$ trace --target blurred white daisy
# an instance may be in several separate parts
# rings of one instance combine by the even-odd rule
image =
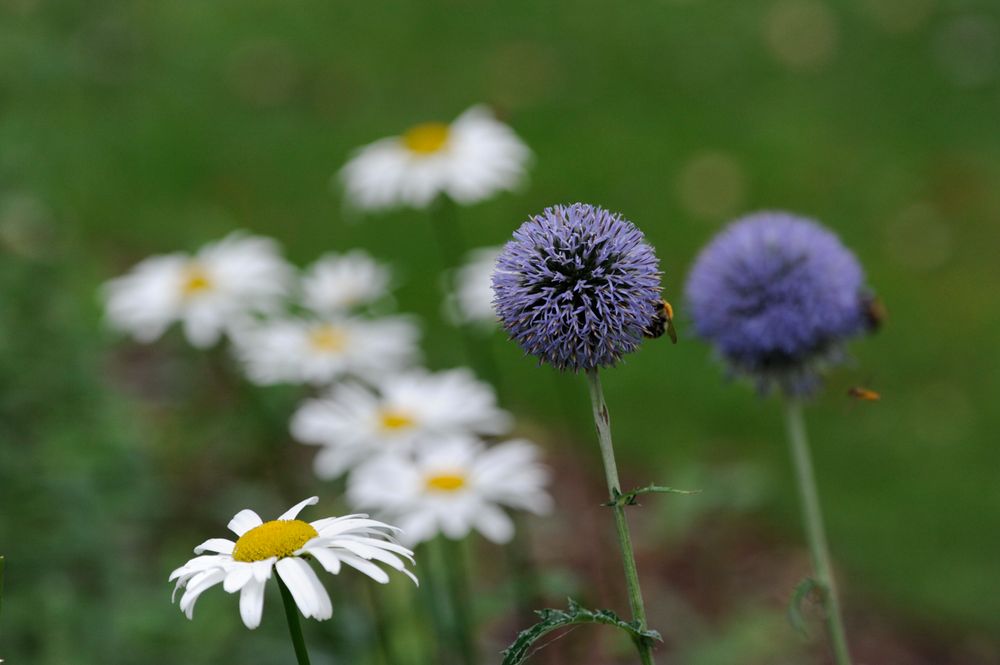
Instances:
[[[458,324],[472,324],[487,327],[495,327],[497,319],[493,304],[492,276],[501,247],[484,247],[469,252],[465,263],[456,270],[452,276],[451,290],[445,302],[445,313],[452,322]]]
[[[377,210],[403,206],[425,208],[441,193],[466,206],[487,198],[499,191],[516,189],[524,177],[532,153],[510,128],[497,120],[486,106],[473,106],[450,124],[424,123],[413,127],[400,136],[381,139],[358,150],[340,173],[349,203],[361,210]]]
[[[254,629],[260,624],[266,583],[274,570],[287,587],[304,617],[322,620],[329,619],[333,611],[330,598],[315,572],[304,557],[308,556],[329,573],[337,575],[346,564],[380,583],[387,583],[390,577],[376,562],[400,571],[416,582],[416,578],[405,567],[404,559],[413,562],[411,551],[395,542],[393,535],[399,529],[359,514],[327,518],[309,522],[296,519],[302,508],[318,503],[318,497],[312,497],[297,504],[273,521],[264,522],[253,510],[245,509],[235,515],[227,526],[239,539],[211,538],[195,548],[194,553],[211,552],[194,558],[170,574],[169,581],[176,581],[174,596],[179,588],[185,589],[178,605],[188,618],[192,618],[195,602],[204,591],[220,583],[228,594],[240,592],[240,614],[247,628]]]
[[[372,303],[385,295],[388,289],[391,277],[389,270],[365,252],[356,250],[340,255],[332,253],[323,256],[308,268],[302,280],[303,302],[306,307],[319,314],[338,314],[356,307]]]
[[[411,545],[431,539],[440,533],[451,539],[462,539],[473,529],[495,543],[507,543],[515,533],[513,523],[501,507],[521,509],[541,514],[551,509],[552,501],[545,489],[549,477],[546,469],[538,461],[538,448],[529,442],[517,439],[490,447],[468,437],[452,436],[418,446],[415,455],[384,454],[357,467],[348,477],[348,498],[352,505],[376,511],[381,515],[390,516],[402,526],[404,542]]]
[[[251,381],[260,385],[283,383],[308,383],[314,385],[325,385],[345,376],[374,380],[388,372],[395,372],[413,365],[419,358],[418,344],[419,330],[408,318],[387,317],[373,320],[350,318],[311,319],[289,318],[253,324],[233,332],[234,349]]]
[[[237,232],[203,247],[195,254],[177,253],[150,257],[137,264],[130,272],[105,284],[103,290],[108,322],[117,329],[129,333],[142,342],[150,342],[160,337],[173,322],[181,321],[187,339],[194,346],[204,348],[212,345],[234,324],[244,320],[252,314],[273,311],[288,292],[293,278],[292,270],[281,257],[278,246],[273,240]]]
[[[322,447],[315,461],[315,471],[319,477],[326,479],[338,476],[363,460],[386,451],[409,451],[417,441],[455,434],[498,435],[510,429],[511,416],[497,406],[495,393],[489,384],[479,381],[465,368],[431,374],[424,371],[414,371],[398,375],[388,375],[374,383],[375,390],[354,383],[335,386],[327,397],[307,400],[294,415],[291,422],[292,436],[301,442]]]

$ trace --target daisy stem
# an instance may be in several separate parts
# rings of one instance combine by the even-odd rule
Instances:
[[[593,414],[601,451],[604,468],[622,555],[628,595],[633,620],[637,623],[640,630],[645,631],[647,627],[645,611],[629,529],[624,508],[617,500],[621,490],[611,435],[609,415],[597,369],[588,369],[587,373],[588,385]],[[653,665],[653,659],[651,645],[637,640],[636,645],[643,665]]]
[[[309,658],[304,639],[298,614],[297,607],[290,591],[280,577],[276,575],[284,606],[287,621],[298,665],[310,665]]]
[[[378,642],[383,662],[387,665],[396,665],[400,662],[394,649],[387,628],[387,611],[378,594],[379,590],[372,584],[366,584],[373,616],[373,625],[375,636]]]
[[[791,399],[786,402],[785,417],[790,449],[794,464],[804,523],[816,579],[822,590],[829,636],[837,665],[852,665],[843,623],[838,595],[832,570],[818,494],[801,403]]]
[[[438,540],[443,555],[441,561],[445,570],[450,598],[455,636],[463,662],[467,665],[478,665],[472,626],[470,622],[472,612],[467,581],[468,573],[461,541],[455,541],[439,535]]]
[[[425,607],[425,611],[422,615],[430,614],[432,627],[435,634],[430,641],[432,655],[436,654],[437,662],[447,662],[447,653],[444,649],[447,640],[448,629],[446,624],[445,611],[442,607],[440,582],[437,573],[436,567],[432,562],[432,546],[428,543],[421,545],[416,555],[417,561],[427,561],[427,565],[422,565],[420,577],[422,581],[417,591]],[[434,658],[429,656],[426,662],[433,662]]]
[[[439,252],[443,273],[447,275],[458,266],[467,248],[458,220],[457,207],[453,200],[442,194],[433,205],[431,222]],[[458,327],[467,356],[477,373],[495,386],[499,395],[503,393],[501,376],[489,339],[475,334],[468,324],[460,323]]]

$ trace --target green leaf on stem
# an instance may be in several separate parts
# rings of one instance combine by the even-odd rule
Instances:
[[[663,640],[656,630],[643,630],[636,621],[627,622],[612,611],[603,609],[593,610],[585,608],[572,599],[568,599],[568,609],[544,609],[536,612],[541,620],[532,626],[520,632],[515,640],[503,653],[502,665],[520,665],[535,652],[531,649],[535,643],[550,632],[576,624],[602,624],[616,627],[624,631],[638,644],[650,646]]]
[[[638,496],[643,494],[658,493],[664,493],[688,495],[696,494],[700,493],[700,490],[683,490],[670,487],[652,484],[624,493],[614,490],[614,499],[601,505],[610,507],[617,506],[631,506],[638,505]]]
[[[823,587],[819,582],[812,578],[805,578],[798,583],[792,593],[787,611],[788,620],[792,627],[804,637],[808,637],[808,631],[805,616],[803,610],[803,605],[807,598],[814,592],[821,594],[823,593]]]

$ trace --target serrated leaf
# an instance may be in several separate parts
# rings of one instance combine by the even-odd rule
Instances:
[[[790,599],[787,614],[789,622],[794,629],[806,638],[808,636],[808,632],[802,606],[807,597],[815,590],[822,591],[822,586],[815,580],[811,578],[805,578],[798,583],[795,588]]]
[[[613,626],[625,631],[638,644],[650,644],[663,640],[656,630],[642,629],[636,621],[627,622],[612,611],[604,609],[593,610],[584,608],[570,597],[567,610],[555,609],[544,609],[536,612],[541,620],[532,626],[520,632],[515,640],[503,653],[502,665],[519,665],[532,655],[531,647],[545,635],[559,629],[576,624],[601,624]]]

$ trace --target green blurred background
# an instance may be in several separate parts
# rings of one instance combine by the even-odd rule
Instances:
[[[288,662],[288,645],[275,615],[254,635],[239,626],[232,597],[207,593],[189,624],[170,603],[166,575],[243,506],[274,512],[315,490],[334,506],[338,488],[310,480],[310,452],[288,443],[283,425],[299,394],[291,389],[250,389],[236,377],[223,352],[193,352],[174,334],[147,349],[116,339],[102,325],[97,286],[148,254],[193,248],[239,227],[277,238],[300,266],[328,250],[362,247],[395,267],[398,309],[422,316],[428,365],[438,369],[464,363],[455,332],[440,320],[440,265],[426,214],[404,211],[358,220],[347,217],[331,177],[354,147],[427,120],[449,120],[473,103],[488,102],[537,154],[528,188],[460,211],[462,229],[472,245],[498,244],[528,215],[554,202],[588,201],[621,211],[644,230],[662,258],[667,296],[678,306],[681,344],[652,343],[604,378],[627,483],[695,484],[702,495],[652,500],[639,518],[641,567],[655,589],[649,604],[680,663],[822,662],[822,649],[803,661],[761,643],[761,634],[798,644],[776,627],[796,575],[758,586],[742,582],[750,556],[806,569],[778,405],[724,379],[705,347],[690,337],[679,293],[696,252],[728,218],[758,208],[784,208],[823,219],[857,252],[890,311],[886,330],[854,346],[855,364],[836,371],[808,415],[830,535],[859,649],[873,663],[1000,663],[1000,409],[997,293],[1000,222],[1000,9],[994,0],[637,0],[625,3],[455,0],[358,2],[0,0],[0,551],[8,561],[0,628],[0,656],[15,664]],[[502,362],[508,405],[551,451],[561,512],[533,529],[538,550],[562,552],[577,510],[592,511],[601,494],[582,381],[538,368],[498,334],[491,342]],[[316,662],[330,662],[365,618],[345,610],[329,626],[310,628],[322,643]],[[679,634],[668,587],[692,605],[710,609],[705,640]],[[592,590],[586,568],[551,553],[545,561],[568,578],[550,585],[620,604]],[[843,393],[859,382],[884,394],[879,404],[854,404]],[[585,485],[580,500],[560,482]],[[708,575],[703,559],[724,561]]]

